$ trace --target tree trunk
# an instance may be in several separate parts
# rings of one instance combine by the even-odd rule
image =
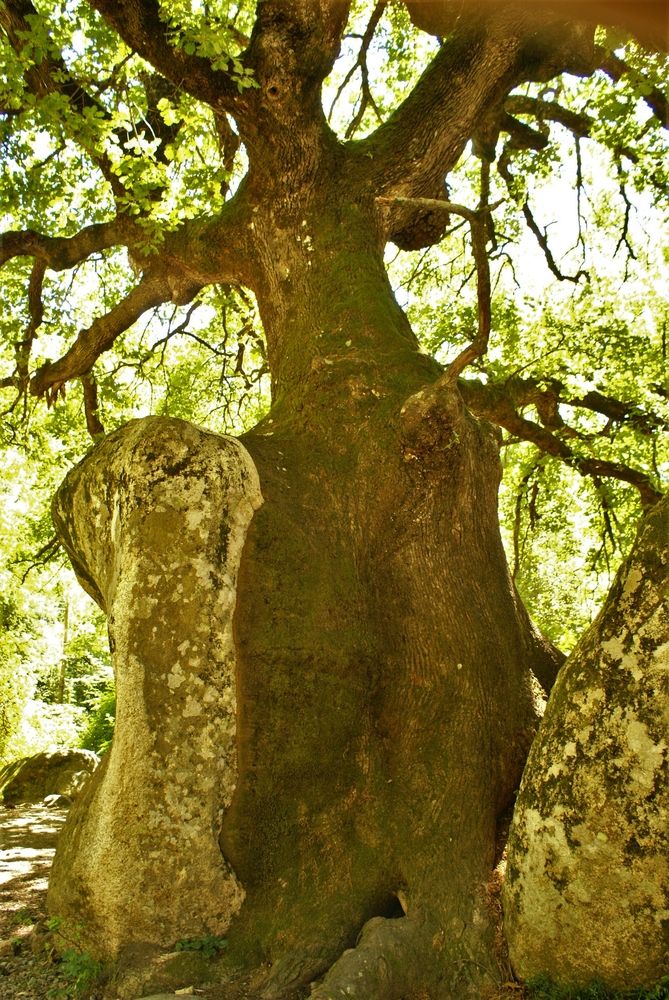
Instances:
[[[347,204],[341,193],[296,209],[289,200],[253,220],[262,266],[256,289],[266,331],[275,389],[271,413],[242,440],[257,470],[263,502],[252,518],[241,556],[234,614],[236,706],[236,780],[231,803],[221,796],[220,846],[226,867],[246,897],[229,930],[229,967],[261,968],[263,997],[280,996],[330,970],[314,997],[393,998],[427,992],[430,997],[481,997],[484,984],[499,979],[485,889],[495,860],[496,824],[511,802],[536,727],[530,670],[556,666],[553,653],[538,640],[512,587],[499,535],[496,494],[500,475],[497,435],[466,412],[456,388],[428,404],[420,389],[437,379],[438,367],[421,353],[388,284],[372,213]],[[120,709],[110,762],[93,791],[72,812],[62,843],[85,843],[104,820],[99,801],[130,723],[121,695],[128,654],[116,648]],[[150,654],[150,635],[163,620],[145,611],[133,657],[133,698],[160,698],[160,708],[145,712],[147,745],[158,750],[171,699],[149,692],[150,670],[170,671]],[[122,540],[129,523],[122,520],[111,550],[82,566],[81,548],[88,512],[73,506],[68,486],[61,494],[60,530],[91,590],[105,591],[96,576],[120,548],[139,557],[141,534],[131,546]],[[137,921],[116,904],[115,952],[147,938],[168,948],[175,941],[176,923]],[[134,857],[150,885],[166,852],[177,853],[170,866],[196,867],[201,884],[214,860],[192,855],[179,837],[175,844],[154,840],[155,857]],[[62,915],[74,917],[88,888],[68,878],[65,863],[55,866],[50,905]],[[194,910],[189,936],[221,931],[241,901],[233,892],[227,917],[207,903]],[[192,556],[191,538],[178,529],[150,539],[184,566]],[[203,597],[192,618],[170,611],[187,638],[209,622],[211,599]],[[162,760],[166,817],[179,790],[179,761]],[[193,499],[186,516],[204,517],[203,539],[220,529],[221,514]],[[85,496],[96,464],[95,450],[76,473]],[[167,564],[152,552],[157,574],[142,577],[151,596]],[[99,928],[104,916],[89,897],[88,919]],[[120,456],[127,432],[121,432],[109,449]],[[114,475],[122,483],[130,461],[126,454]],[[88,946],[100,951],[99,931],[85,936]],[[170,638],[170,656],[180,647],[176,630]],[[151,450],[160,456],[160,435],[153,434]],[[206,586],[222,585],[213,572]]]
[[[506,926],[513,965],[523,978],[545,972],[558,981],[584,983],[596,976],[618,990],[652,986],[667,973],[667,930],[669,918],[669,619],[667,615],[667,564],[669,560],[669,498],[663,498],[642,521],[633,550],[620,569],[604,608],[561,671],[528,762],[509,838],[507,876],[504,889]]]

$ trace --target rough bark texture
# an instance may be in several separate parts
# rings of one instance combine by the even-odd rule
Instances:
[[[618,989],[651,985],[669,972],[668,945],[669,909],[669,611],[667,601],[669,558],[669,500],[663,499],[643,521],[633,551],[620,570],[604,609],[560,672],[526,768],[509,839],[507,876],[504,891],[505,922],[513,966],[523,978],[545,971],[557,980],[583,982],[598,976]]]
[[[109,755],[70,813],[49,886],[49,909],[65,920],[80,945],[108,957],[133,942],[167,944],[184,937],[223,933],[245,897],[241,885],[220,854],[216,837],[235,785],[235,658],[231,632],[237,569],[247,524],[261,500],[253,463],[237,441],[205,433],[174,419],[148,418],[107,437],[68,477],[55,499],[54,516],[82,584],[107,613],[116,680],[118,729]]]

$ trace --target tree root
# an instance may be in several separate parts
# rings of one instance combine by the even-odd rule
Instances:
[[[462,921],[455,919],[448,935],[443,926],[406,917],[395,919],[375,917],[365,924],[356,947],[343,953],[312,992],[310,1000],[428,1000],[463,1000],[469,998],[478,1000],[499,982],[499,971],[482,938],[473,926],[466,928]]]
[[[437,977],[437,965],[428,928],[406,918],[394,919],[375,917],[365,924],[356,947],[344,952],[312,994],[311,1000],[396,1000],[416,994],[417,989],[434,985]]]

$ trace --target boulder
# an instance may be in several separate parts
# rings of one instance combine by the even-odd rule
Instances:
[[[24,803],[41,803],[46,797],[55,796],[63,797],[70,803],[75,799],[89,776],[96,768],[99,763],[99,758],[93,751],[78,749],[64,749],[41,753],[10,763],[0,771],[0,794],[4,804],[9,806]]]
[[[560,671],[524,773],[507,846],[507,871],[503,894],[506,934],[514,972],[525,980],[544,972],[555,982],[584,985],[596,978],[617,990],[626,991],[654,985],[669,972],[669,550],[669,499],[666,495],[643,520],[630,556],[623,564],[602,611]]]
[[[47,898],[48,910],[76,933],[81,946],[102,959],[114,959],[137,944],[171,947],[180,939],[224,934],[244,898],[244,890],[217,842],[224,814],[230,804],[236,781],[236,663],[233,630],[237,572],[247,528],[262,499],[253,460],[238,441],[200,430],[180,420],[153,416],[133,422],[106,437],[67,478],[54,500],[54,520],[81,583],[107,613],[117,696],[117,719],[112,747],[86,791],[70,811],[56,851]]]

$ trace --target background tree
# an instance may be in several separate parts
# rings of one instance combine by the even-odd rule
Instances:
[[[5,0],[0,9],[3,32],[4,210],[11,219],[0,253],[14,315],[4,318],[10,421],[44,397],[52,405],[77,381],[89,433],[103,439],[102,403],[185,335],[217,359],[197,368],[162,369],[166,395],[185,397],[216,372],[244,374],[252,394],[265,366],[271,378],[271,410],[232,447],[165,418],[112,433],[67,481],[57,503],[59,532],[87,589],[109,614],[119,682],[119,732],[107,764],[72,815],[52,887],[52,906],[82,926],[84,944],[119,954],[139,941],[168,946],[185,932],[178,894],[160,895],[166,852],[193,868],[176,816],[187,793],[204,795],[224,858],[207,843],[191,883],[225,879],[218,905],[202,894],[189,919],[193,931],[231,935],[222,977],[257,972],[254,988],[277,997],[327,973],[316,997],[479,996],[500,977],[485,889],[503,841],[504,824],[537,724],[533,676],[548,690],[563,657],[533,628],[507,570],[496,514],[500,444],[526,441],[515,475],[513,558],[529,592],[545,586],[535,566],[523,567],[525,525],[541,522],[556,488],[574,494],[574,476],[589,478],[609,549],[625,543],[634,514],[657,503],[666,466],[666,349],[661,290],[602,309],[599,295],[626,271],[652,279],[659,253],[638,231],[666,186],[664,60],[594,32],[598,8],[574,23],[549,6],[347,3],[186,4],[151,1],[60,4]],[[198,598],[206,610],[233,587],[234,644],[212,642],[202,674],[189,675],[192,696],[223,649],[229,687],[216,689],[207,722],[222,724],[225,773],[165,773],[164,811],[152,830],[124,801],[122,777],[131,763],[149,790],[146,762],[162,767],[167,688],[180,691],[170,730],[195,711],[174,665],[181,645],[211,618],[187,614],[167,586],[171,558],[186,582],[195,560],[184,524],[199,523],[212,583]],[[224,483],[251,482],[256,471],[263,501],[250,523],[238,568],[213,562],[214,538],[225,532]],[[554,206],[541,202],[541,181],[558,174],[571,141],[576,229],[573,247],[550,242]],[[555,279],[570,288],[537,318],[524,224]],[[123,818],[94,888],[76,859],[94,856],[96,835],[110,815]],[[593,267],[591,230],[616,231],[605,274]],[[588,202],[596,142],[614,186]],[[390,285],[383,255],[387,243],[414,255]],[[135,908],[121,874],[140,864],[145,891]],[[155,565],[154,619],[143,611],[150,566]],[[644,34],[634,9],[623,4],[623,25]],[[437,270],[443,305],[424,301]],[[198,476],[206,503],[182,500]],[[406,313],[427,330],[422,352]],[[156,335],[150,314],[172,323]],[[176,500],[159,493],[171,475]],[[121,584],[107,569],[123,565]]]

